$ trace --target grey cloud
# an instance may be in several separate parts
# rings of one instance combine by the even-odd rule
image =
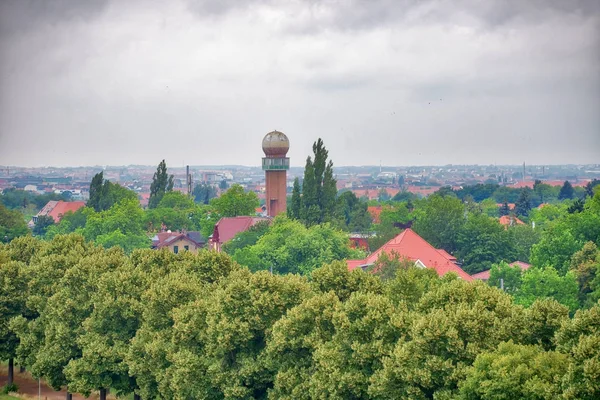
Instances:
[[[66,23],[75,20],[88,20],[97,17],[106,9],[109,4],[110,0],[2,0],[0,3],[0,32],[1,36],[21,33],[34,28],[38,29],[47,25],[52,25]]]
[[[600,160],[600,107],[599,44],[600,2],[575,0],[435,0],[301,1],[271,0],[184,0],[30,1],[0,0],[0,32],[9,33],[0,38],[0,156],[3,163],[25,164],[151,164],[160,159],[197,164],[258,163],[261,157],[259,142],[265,132],[278,128],[291,135],[293,165],[301,165],[317,136],[323,137],[336,164],[393,164],[467,162],[555,162]]]
[[[293,22],[295,9],[301,8],[309,10],[309,17],[296,22],[289,27],[290,32],[297,33],[312,34],[332,29],[353,31],[400,24],[429,23],[457,23],[466,18],[472,18],[485,28],[498,28],[518,20],[541,21],[554,14],[574,14],[582,16],[596,15],[600,10],[600,2],[596,0],[501,0],[497,1],[465,0],[305,0],[298,1],[276,0],[188,0],[190,10],[200,17],[221,17],[233,12],[245,12],[257,6],[266,6],[287,9],[290,13]]]

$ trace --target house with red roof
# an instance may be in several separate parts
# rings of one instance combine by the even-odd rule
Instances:
[[[456,263],[456,258],[445,251],[434,247],[422,238],[409,227],[375,251],[365,259],[357,260],[347,260],[348,269],[352,270],[356,268],[360,268],[365,269],[375,263],[381,254],[385,253],[390,256],[397,254],[402,258],[412,261],[418,266],[422,268],[430,268],[435,270],[440,277],[450,272],[456,273],[461,279],[472,282],[473,278],[459,267]]]
[[[485,281],[489,280],[491,270],[487,270],[471,275],[474,279]],[[531,265],[520,261],[516,261],[508,265],[512,267],[518,266],[523,272],[531,267]]]
[[[152,239],[152,249],[158,249],[167,248],[173,253],[177,254],[181,251],[188,251],[195,253],[206,245],[206,241],[198,231],[180,232],[174,232],[168,231],[157,233]]]
[[[32,219],[28,224],[30,228],[34,226],[37,222],[38,217],[43,216],[51,216],[54,220],[55,223],[59,223],[63,216],[68,212],[74,212],[86,206],[84,201],[80,201],[66,202],[61,200],[59,201],[49,201]]]
[[[368,206],[367,208],[367,212],[371,215],[373,223],[378,224],[381,222],[380,219],[380,215],[382,211],[382,206]]]
[[[519,225],[525,225],[525,223],[518,218],[514,216],[511,216],[505,215],[499,218],[499,223],[505,226],[505,227]]]
[[[219,220],[215,226],[212,235],[209,240],[210,248],[217,251],[221,251],[221,245],[232,239],[239,233],[247,231],[251,227],[262,221],[270,221],[273,219],[266,217],[238,216],[236,217],[224,217]]]

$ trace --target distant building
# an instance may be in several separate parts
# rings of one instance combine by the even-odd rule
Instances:
[[[471,281],[474,279],[456,264],[456,258],[445,251],[441,249],[436,249],[412,230],[408,228],[389,241],[376,251],[363,260],[347,260],[348,269],[351,270],[358,268],[366,269],[368,267],[374,265],[381,254],[386,253],[389,257],[396,253],[402,258],[412,261],[417,266],[421,268],[430,268],[435,270],[440,277],[450,272],[456,273],[462,279],[466,281]]]
[[[526,224],[518,218],[514,216],[505,215],[499,218],[499,223],[507,227],[509,226],[524,225]]]
[[[51,216],[54,220],[55,223],[59,223],[63,216],[68,212],[74,212],[86,206],[84,201],[80,201],[66,202],[61,200],[59,201],[49,201],[32,219],[28,224],[30,228],[34,226],[37,222],[38,217],[43,216]]]
[[[206,240],[198,231],[180,232],[174,232],[168,231],[166,232],[161,232],[155,235],[152,239],[152,249],[158,249],[167,248],[172,252],[176,254],[182,251],[189,251],[196,254],[198,250],[206,246]]]
[[[382,210],[382,206],[368,206],[367,210],[370,215],[371,215],[373,223],[378,224],[381,222],[380,219],[380,215]]]
[[[225,217],[220,219],[215,226],[213,233],[209,241],[210,248],[220,252],[222,245],[235,237],[238,233],[247,231],[251,227],[262,221],[271,221],[271,218],[261,217],[239,216],[237,217]]]
[[[375,234],[373,233],[352,233],[349,235],[350,241],[350,247],[355,248],[361,249],[367,251],[369,251],[369,247],[368,240],[369,239],[375,236]]]
[[[265,172],[266,190],[266,196],[267,216],[274,217],[281,213],[286,212],[287,186],[286,182],[287,170],[289,169],[290,161],[286,156],[289,149],[289,140],[284,133],[277,131],[272,131],[263,138],[262,148],[266,156],[262,158],[262,168]]]
[[[485,281],[489,280],[491,270],[487,270],[471,275],[474,279]],[[531,267],[531,265],[520,261],[516,261],[508,265],[513,267],[518,266],[523,272]]]

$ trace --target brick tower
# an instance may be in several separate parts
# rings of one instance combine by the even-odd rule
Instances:
[[[267,215],[273,217],[283,212],[286,212],[286,202],[287,190],[286,177],[289,166],[289,158],[286,156],[289,149],[289,140],[284,133],[278,131],[274,131],[267,134],[262,141],[262,147],[266,157],[262,158],[262,167],[265,172],[266,184],[266,197]]]

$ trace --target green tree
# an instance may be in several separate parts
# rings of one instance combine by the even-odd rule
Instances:
[[[25,294],[25,311],[19,316],[13,318],[10,323],[10,328],[18,337],[17,357],[19,364],[27,366],[32,375],[45,378],[49,385],[57,389],[67,383],[62,369],[70,359],[77,356],[78,349],[75,342],[78,327],[90,304],[86,299],[93,290],[90,286],[94,281],[95,274],[107,270],[110,264],[106,262],[105,253],[101,248],[87,244],[82,236],[74,235],[59,235],[39,248],[30,259],[29,265],[21,271],[27,283]],[[22,244],[31,249],[30,244],[18,243],[23,250]],[[119,253],[114,251],[110,254]]]
[[[574,196],[574,190],[572,186],[569,181],[565,181],[559,192],[558,197],[559,200],[572,199]]]
[[[557,196],[556,192],[552,186],[545,184],[538,180],[536,180],[533,188],[535,195],[539,197],[539,203],[546,203],[555,200]]]
[[[480,202],[479,205],[481,209],[482,212],[486,215],[492,217],[498,217],[499,213],[499,208],[495,201],[491,198],[487,198]]]
[[[514,246],[508,231],[495,219],[483,214],[477,214],[469,213],[468,217],[461,230],[458,234],[457,243],[458,250],[457,255],[459,259],[463,260],[463,269],[470,274],[486,270],[491,268],[492,264],[502,261],[512,261],[515,256]]]
[[[98,212],[107,210],[115,204],[125,200],[137,200],[137,195],[132,191],[119,185],[103,179],[103,172],[100,172],[93,177],[90,186],[90,197],[87,203],[87,207],[91,207]]]
[[[472,368],[468,370],[465,380],[460,383],[460,399],[519,399],[530,400],[559,398],[561,393],[560,382],[569,364],[569,360],[566,355],[555,352],[547,352],[537,346],[528,346],[516,344],[511,341],[500,344],[495,351],[483,353],[477,356]]]
[[[550,267],[544,268],[530,268],[523,274],[521,288],[515,295],[515,302],[528,307],[537,299],[552,298],[561,304],[565,305],[572,311],[578,308],[578,288],[576,279],[573,273],[569,272],[565,276],[560,276],[554,268]]]
[[[315,225],[308,228],[298,221],[290,220],[285,215],[276,218],[270,228],[258,241],[255,245],[236,251],[234,257],[239,263],[247,266],[253,271],[272,268],[273,272],[282,274],[291,273],[310,274],[312,270],[332,261],[348,258],[358,258],[363,254],[359,251],[351,249],[347,234],[337,230],[328,224]]]
[[[196,203],[205,204],[209,204],[210,200],[217,197],[217,191],[215,187],[211,185],[205,184],[198,184],[194,187],[193,194]]]
[[[74,212],[70,211],[64,214],[59,223],[49,226],[46,232],[45,239],[51,239],[60,234],[67,234],[75,232],[80,232],[85,226],[87,219],[86,207],[83,207]]]
[[[591,306],[597,302],[600,298],[600,252],[596,244],[590,241],[584,244],[583,248],[572,256],[570,270],[574,272],[577,278],[579,289],[579,300],[582,305],[587,306]]]
[[[596,186],[600,185],[600,180],[596,179],[591,180],[593,181],[588,182],[588,183],[585,188],[585,196],[588,197],[594,197],[594,190]]]
[[[267,343],[266,356],[268,362],[276,368],[272,392],[273,398],[307,400],[311,399],[312,377],[316,368],[313,361],[314,355],[326,342],[330,341],[334,333],[333,318],[334,313],[340,305],[340,301],[333,291],[319,293],[309,298],[299,305],[289,310],[286,315],[274,323],[271,335]]]
[[[173,190],[173,175],[168,175],[165,160],[162,160],[159,164],[153,178],[150,189],[150,195],[148,207],[153,208],[157,207],[165,193],[169,192]]]
[[[418,313],[409,321],[410,325],[407,335],[397,342],[391,354],[382,360],[383,367],[373,375],[369,392],[370,397],[385,399],[412,398],[418,399],[433,398],[450,398],[456,394],[457,385],[466,372],[466,367],[471,364],[479,353],[492,350],[501,342],[509,339],[517,334],[523,322],[510,296],[481,282],[471,283],[445,276],[439,285],[425,293],[417,305]]]
[[[16,237],[26,235],[29,231],[25,222],[23,216],[20,212],[7,209],[3,204],[0,204],[0,242],[8,242]]]
[[[503,287],[503,290],[508,293],[513,294],[519,291],[522,281],[522,272],[520,267],[516,266],[511,266],[505,262],[500,262],[500,263],[492,265],[490,272],[490,277],[488,281],[489,285],[500,288]]]
[[[219,197],[212,200],[211,203],[219,214],[224,217],[232,217],[244,215],[254,215],[259,203],[256,193],[251,191],[245,192],[242,186],[237,184],[234,184],[224,193]]]
[[[540,229],[534,229],[529,225],[516,224],[507,228],[507,232],[514,251],[512,254],[513,258],[511,261],[520,261],[530,263],[531,250],[533,246],[539,242],[541,235]]]
[[[507,202],[505,201],[504,201],[499,209],[498,213],[500,217],[508,215],[510,215],[511,211]]]
[[[443,197],[434,194],[424,201],[422,205],[416,209],[414,213],[416,218],[412,229],[436,248],[442,248],[451,254],[458,249],[458,238],[465,222],[465,209],[463,204],[458,198],[447,196]]]
[[[524,217],[528,217],[529,213],[532,208],[531,199],[531,189],[526,187],[521,190],[519,197],[515,203],[515,208],[514,210],[516,215]]]
[[[103,173],[102,171],[96,174],[95,174],[91,181],[89,191],[89,198],[87,204],[88,207],[92,207],[97,211],[102,211],[101,201],[103,196],[104,188],[104,182]]]
[[[555,350],[556,346],[554,337],[556,333],[569,319],[569,309],[554,299],[550,298],[535,299],[535,302],[524,312],[525,322],[522,328],[523,333],[522,340],[525,344],[541,345],[545,350]]]
[[[302,187],[301,206],[301,218],[307,226],[332,221],[335,209],[337,188],[336,181],[333,176],[333,164],[331,160],[327,161],[328,153],[320,137],[313,145],[314,161],[309,155],[306,162]]]
[[[339,305],[333,314],[332,323],[335,332],[330,341],[323,343],[313,355],[315,370],[310,379],[310,389],[311,398],[323,397],[327,398],[350,399],[369,398],[369,386],[374,375],[383,369],[383,362],[392,352],[397,342],[408,334],[408,312],[404,304],[395,305],[385,296],[372,293],[359,293],[352,294],[348,300]]]
[[[367,269],[367,271],[372,273],[376,276],[385,281],[395,278],[399,270],[404,270],[415,267],[414,261],[402,258],[399,254],[392,250],[390,255],[384,252],[381,253],[374,264]]]
[[[334,224],[344,230],[352,232],[364,232],[370,229],[372,218],[368,211],[367,203],[359,200],[353,192],[347,191],[338,196],[336,203],[336,208],[334,217],[332,218]]]
[[[554,267],[562,276],[568,271],[572,255],[582,248],[582,243],[577,240],[569,230],[562,229],[558,226],[554,226],[545,230],[541,237],[540,241],[531,247],[531,261],[534,266],[539,267],[544,267],[549,266]]]
[[[393,196],[391,200],[393,201],[402,202],[407,202],[415,200],[418,198],[416,195],[406,190],[401,190]]]
[[[291,201],[287,211],[288,217],[291,219],[300,219],[302,211],[302,203],[300,187],[299,181],[297,177],[294,180]]]
[[[144,213],[137,200],[126,200],[116,204],[108,210],[97,213],[91,209],[87,209],[87,220],[85,228],[82,229],[82,233],[87,240],[91,240],[106,247],[120,246],[128,253],[137,248],[150,248],[151,242],[146,233],[144,221]]]
[[[0,249],[0,360],[8,360],[8,377],[7,384],[12,386],[14,374],[14,361],[18,344],[18,338],[15,334],[9,327],[9,322],[12,317],[23,315],[25,306],[25,299],[24,295],[26,288],[26,282],[23,275],[19,272],[25,267],[21,261],[12,261],[8,250]]]
[[[573,319],[564,323],[556,334],[555,338],[557,345],[557,350],[570,356],[572,361],[569,365],[566,376],[562,379],[563,393],[563,398],[571,400],[577,399],[588,400],[600,398],[600,370],[598,366],[600,362],[600,305],[597,304],[588,310],[578,310]]]
[[[49,228],[53,225],[54,225],[54,218],[51,216],[46,215],[42,215],[37,217],[37,220],[32,231],[34,235],[39,236],[44,236]]]
[[[223,250],[228,254],[233,255],[237,251],[246,247],[255,245],[258,241],[264,234],[268,232],[270,225],[270,221],[261,221],[250,227],[247,231],[238,233],[233,239],[223,245]]]
[[[266,341],[270,334],[273,324],[285,315],[288,310],[302,303],[310,294],[310,287],[304,278],[296,276],[284,276],[272,275],[265,271],[252,274],[246,270],[241,270],[232,273],[217,285],[206,310],[205,351],[200,354],[206,361],[211,382],[225,398],[266,398],[268,389],[273,385],[274,374],[265,356]]]

